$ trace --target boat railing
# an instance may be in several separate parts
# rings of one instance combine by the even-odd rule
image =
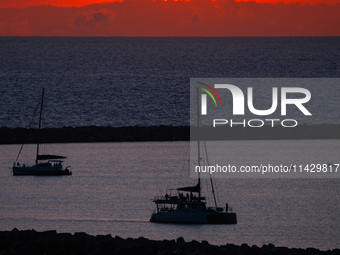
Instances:
[[[19,162],[13,162],[13,167],[26,167],[26,165],[24,164],[21,165]]]
[[[155,198],[154,196],[154,201],[158,200],[171,201],[177,201],[180,199],[176,196],[156,196]]]
[[[155,196],[153,199],[154,201],[159,200],[164,200],[166,199],[162,196]]]
[[[164,207],[165,208],[160,208],[159,211],[162,212],[175,212],[175,209],[174,208]]]
[[[177,195],[179,196],[171,196],[167,195],[163,196],[158,196],[154,197],[153,201],[161,201],[178,202],[203,202],[207,199],[206,198],[201,196],[202,197],[190,196],[184,196],[181,194]]]

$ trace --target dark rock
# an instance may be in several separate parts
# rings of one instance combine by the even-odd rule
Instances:
[[[267,245],[268,249],[272,249],[275,248],[275,245],[274,245],[270,243],[270,244]]]
[[[209,245],[209,242],[205,240],[202,240],[201,244],[202,243],[204,245]]]
[[[221,137],[226,140],[253,140],[264,139],[268,140],[277,139],[340,139],[339,124],[322,124],[318,125],[304,125],[294,128],[294,131],[280,126],[276,127],[264,127],[260,129],[237,127],[230,128],[221,126],[216,128],[203,127],[203,132],[194,127],[190,130],[190,126],[160,126],[142,127],[138,126],[128,127],[99,127],[95,126],[77,127],[47,128],[41,130],[39,135],[41,143],[92,142],[110,142],[133,141],[185,141],[190,140],[190,135],[193,140],[197,139],[197,134],[204,135],[203,140],[215,140],[217,136],[219,141]],[[11,144],[36,143],[38,129],[14,128],[0,127],[0,144]]]
[[[188,126],[163,126],[141,127],[137,126],[131,127],[106,127],[88,126],[86,127],[73,127],[51,128],[41,129],[39,134],[40,142],[45,143],[85,142],[108,142],[131,141],[171,141],[190,140],[190,130]],[[0,130],[0,144],[8,144],[35,143],[37,136],[37,129],[11,128],[2,127]]]
[[[269,249],[270,254],[279,254],[279,249],[276,247],[272,248]]]
[[[157,255],[165,255],[169,254],[169,250],[167,249],[163,249],[165,250],[159,250],[157,253]]]
[[[247,243],[243,243],[241,246],[242,249],[246,249],[250,248]]]
[[[174,250],[172,254],[175,255],[180,255],[184,254],[183,250],[180,248],[178,248]]]
[[[178,237],[180,238],[177,238],[176,242],[177,244],[181,244],[185,243],[185,241],[183,237]]]
[[[190,243],[193,245],[197,245],[195,246],[200,245],[200,242],[196,241],[197,240],[192,240]],[[203,241],[202,242],[203,244]]]
[[[147,242],[148,240],[149,239],[142,237],[140,237],[136,240],[143,242]],[[167,241],[169,240],[164,240]]]
[[[226,247],[224,245],[222,248],[222,246],[218,248],[218,252],[224,254],[228,252],[226,251],[228,251]]]
[[[289,248],[285,247],[276,247],[278,250],[278,254],[292,254],[292,255],[295,253],[289,252]]]
[[[72,234],[70,233],[59,233],[58,236],[62,239],[68,239],[72,237]]]
[[[106,234],[108,235],[97,235],[96,237],[103,239],[111,239],[112,238],[111,234]]]
[[[116,235],[115,238],[115,239],[119,240],[123,240],[123,238],[121,238],[121,237]]]
[[[124,239],[118,236],[112,237],[110,234],[93,236],[87,234],[83,232],[78,232],[73,235],[68,233],[63,233],[59,234],[55,231],[37,232],[33,230],[28,230],[20,231],[16,228],[11,231],[0,231],[0,255],[5,254],[52,254],[57,255],[66,254],[101,254],[105,255],[114,254],[124,254],[128,255],[132,254],[147,255],[151,254],[160,255],[188,255],[186,254],[195,255],[223,254],[232,255],[340,255],[340,250],[338,249],[323,251],[313,248],[304,249],[281,247],[276,247],[272,244],[264,245],[261,248],[255,245],[242,244],[241,246],[230,244],[218,246],[211,245],[206,241],[199,242],[194,240],[186,243],[183,237],[180,237],[175,240],[167,240],[159,241],[149,240],[143,237]]]
[[[84,237],[89,236],[84,232],[75,232],[74,235],[76,237]]]
[[[318,249],[312,248],[310,247],[306,249],[306,251],[307,255],[314,255],[319,254],[320,250]]]
[[[41,234],[50,236],[53,235],[51,236],[56,235],[57,235],[57,231],[55,230],[49,230],[51,231],[47,231],[41,232]]]

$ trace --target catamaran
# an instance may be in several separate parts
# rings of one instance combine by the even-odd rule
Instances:
[[[150,222],[171,223],[183,223],[214,224],[237,224],[237,220],[236,213],[232,211],[232,209],[226,202],[225,208],[217,206],[213,184],[211,181],[212,187],[212,192],[215,203],[215,207],[207,207],[207,203],[206,198],[201,195],[201,179],[198,177],[198,183],[194,186],[181,187],[174,190],[170,190],[170,194],[166,193],[165,196],[153,198],[153,201],[156,205],[156,210],[151,217]],[[171,194],[174,192],[175,190],[175,194]]]
[[[236,213],[232,211],[232,208],[226,203],[224,208],[217,206],[216,198],[212,178],[210,182],[215,205],[214,207],[207,207],[207,203],[206,198],[201,195],[201,179],[199,173],[198,178],[198,183],[194,186],[183,187],[172,190],[164,196],[154,198],[153,201],[156,205],[156,210],[151,217],[150,222],[171,223],[184,223],[191,224],[189,223],[206,224],[237,224],[237,220]],[[201,144],[199,138],[197,142],[198,160],[198,166],[201,166],[201,152],[200,148]],[[200,126],[199,117],[197,117],[197,126]],[[206,153],[206,157],[208,157],[206,149],[205,142],[203,142]],[[171,194],[174,190],[175,194]]]
[[[57,155],[43,154],[39,153],[40,144],[38,138],[37,144],[35,164],[31,166],[24,164],[19,164],[18,159],[23,147],[23,144],[21,147],[18,155],[12,167],[13,171],[13,175],[42,175],[46,176],[63,175],[70,175],[73,173],[69,170],[69,166],[63,169],[62,163],[64,162],[61,160],[67,157]],[[43,88],[40,104],[39,126],[38,129],[40,132],[41,126],[42,117],[44,98],[44,90]]]

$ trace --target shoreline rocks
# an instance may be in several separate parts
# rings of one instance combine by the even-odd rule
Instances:
[[[264,245],[261,247],[254,245],[243,244],[239,246],[233,244],[219,245],[212,245],[205,241],[200,242],[196,241],[186,242],[182,236],[174,240],[162,240],[160,241],[150,240],[144,237],[124,239],[118,236],[112,237],[110,234],[93,236],[82,232],[77,232],[73,234],[67,233],[57,233],[55,230],[40,232],[33,230],[24,230],[20,231],[16,228],[11,231],[0,231],[0,254],[47,254],[64,254],[116,254],[163,255],[173,254],[184,255],[218,254],[239,255],[283,255],[287,254],[296,255],[340,255],[340,249],[336,249],[324,251],[314,248],[309,248],[305,249],[297,248],[277,247],[272,244]]]
[[[271,127],[265,126],[261,128],[253,128],[238,126],[232,128],[225,126],[215,127],[201,127],[199,131],[196,127],[182,126],[162,126],[142,127],[138,126],[126,127],[101,127],[97,126],[75,127],[50,128],[42,129],[39,133],[39,141],[42,143],[67,143],[90,142],[126,142],[149,141],[183,141],[196,140],[199,133],[201,139],[212,140],[221,139],[221,137],[226,140],[264,140],[297,139],[340,139],[340,125],[336,124],[329,124],[327,125],[314,125],[310,126],[304,125],[298,126],[294,128],[286,128],[279,126]],[[38,135],[38,129],[14,128],[1,127],[0,130],[0,144],[11,144],[36,143]]]

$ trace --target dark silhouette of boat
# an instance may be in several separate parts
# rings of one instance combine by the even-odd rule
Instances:
[[[69,166],[63,169],[62,163],[64,162],[61,160],[67,158],[64,156],[45,154],[39,154],[39,149],[40,145],[39,143],[39,139],[37,139],[37,144],[35,164],[30,166],[23,164],[21,165],[18,161],[19,156],[22,150],[23,144],[21,148],[15,162],[13,164],[13,175],[34,175],[51,176],[68,175],[72,175],[72,173],[69,169]],[[40,104],[39,126],[38,129],[40,132],[41,126],[42,117],[44,98],[44,90],[43,88]]]
[[[225,208],[219,207],[217,205],[213,183],[211,178],[211,186],[215,204],[215,207],[207,207],[206,198],[201,195],[201,179],[199,174],[198,176],[198,183],[194,186],[182,187],[170,191],[170,195],[166,193],[166,195],[161,197],[156,197],[153,201],[156,205],[156,210],[152,215],[150,220],[151,222],[170,223],[186,223],[209,224],[237,224],[237,220],[236,213],[232,211],[232,209],[226,202]],[[201,166],[200,143],[199,139],[197,142],[198,154],[198,166]],[[198,117],[197,118],[197,126],[200,125]],[[175,190],[175,195],[171,194]],[[198,111],[197,109],[197,116],[198,116]]]

